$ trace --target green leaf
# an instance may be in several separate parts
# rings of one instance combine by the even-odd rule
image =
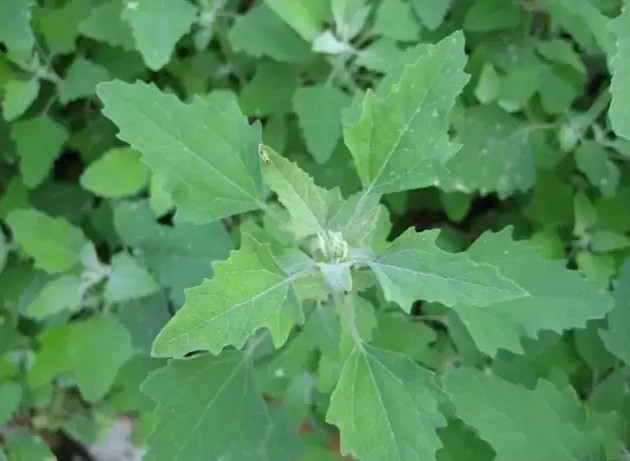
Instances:
[[[7,48],[11,50],[22,51],[28,51],[34,46],[35,42],[33,32],[30,25],[31,13],[31,9],[35,3],[33,0],[3,0],[0,4],[0,42],[4,42]]]
[[[608,158],[608,153],[606,149],[598,143],[591,141],[582,141],[574,153],[577,168],[584,173],[590,183],[599,189],[603,196],[610,197],[614,196],[619,183],[620,175],[619,169],[613,161]]]
[[[630,338],[625,327],[630,320],[630,260],[627,259],[624,263],[616,283],[614,294],[615,306],[608,316],[608,325],[606,329],[600,329],[599,334],[606,348],[613,354],[627,364],[630,364]]]
[[[35,188],[45,180],[53,166],[55,161],[61,153],[61,149],[68,139],[68,132],[64,127],[47,115],[41,115],[35,118],[24,120],[14,123],[11,129],[11,138],[15,141],[18,153],[21,159],[20,170],[25,185],[30,188]],[[37,133],[36,137],[32,133]]]
[[[305,61],[310,55],[310,45],[304,41],[284,23],[263,3],[250,9],[244,14],[237,18],[229,33],[230,42],[236,51],[242,51],[254,57],[267,56],[278,61],[297,62]]]
[[[554,40],[543,41],[538,44],[537,51],[546,59],[553,62],[569,66],[581,74],[586,74],[586,68],[579,54],[575,49],[573,43],[568,40],[558,39],[552,39]]]
[[[36,320],[41,320],[65,311],[74,311],[80,306],[83,294],[83,287],[81,281],[77,276],[70,274],[65,274],[45,284],[32,301],[27,306],[23,315]]]
[[[104,67],[86,59],[79,55],[70,65],[67,70],[64,80],[60,83],[59,90],[59,98],[62,104],[67,104],[72,101],[94,95],[96,86],[99,83],[110,79],[108,71]]]
[[[499,93],[499,104],[506,112],[515,112],[523,109],[536,92],[540,88],[543,76],[547,67],[538,63],[514,67],[500,80]]]
[[[362,100],[359,119],[345,123],[344,132],[346,142],[354,158],[366,195],[388,193],[428,186],[436,182],[439,170],[445,161],[458,150],[459,146],[450,143],[447,133],[449,124],[449,114],[456,98],[469,78],[463,71],[466,60],[463,35],[459,32],[444,39],[437,44],[428,46],[418,59],[406,67],[398,84],[394,85],[387,97],[381,100],[369,90]]]
[[[560,333],[567,329],[584,327],[588,320],[604,317],[613,306],[609,295],[584,278],[578,272],[565,269],[565,261],[551,261],[543,259],[536,248],[525,242],[517,242],[511,239],[509,228],[497,233],[487,232],[474,242],[467,252],[468,257],[477,263],[489,264],[497,268],[501,274],[523,288],[529,294],[523,297],[478,307],[456,304],[453,308],[466,326],[478,349],[494,357],[500,348],[522,354],[521,337],[536,338],[544,329]]]
[[[435,430],[447,424],[438,408],[440,397],[432,372],[421,368],[403,355],[385,351],[366,345],[357,344],[344,365],[339,382],[332,395],[326,420],[340,429],[342,454],[351,454],[363,461],[417,461],[434,459],[436,450],[440,448],[441,444]]]
[[[164,291],[159,291],[153,295],[131,301],[123,304],[119,306],[117,317],[120,322],[131,334],[133,347],[146,358],[150,355],[152,344],[159,331],[164,327],[171,317],[170,307],[168,303],[168,299]]]
[[[499,266],[476,262],[465,253],[449,253],[439,248],[436,243],[439,230],[420,232],[410,229],[392,243],[384,252],[368,263],[379,281],[387,299],[400,305],[406,312],[410,312],[412,304],[417,300],[441,303],[448,306],[463,304],[471,306],[483,306],[526,296],[527,292],[505,274]]]
[[[106,43],[113,46],[119,46],[125,49],[130,50],[134,49],[134,40],[129,25],[123,21],[122,16],[126,4],[124,0],[110,0],[92,8],[88,17],[83,20],[79,25],[79,29],[83,35],[98,41]]]
[[[415,18],[411,9],[411,5],[403,0],[390,0],[381,3],[376,13],[375,22],[372,29],[372,33],[384,36],[399,41],[413,41],[418,38],[420,30],[419,24]]]
[[[123,302],[144,297],[152,294],[159,290],[159,286],[151,274],[135,259],[126,252],[122,252],[117,254],[112,258],[111,269],[105,288],[104,295],[106,300],[113,303],[118,302]]]
[[[14,413],[19,409],[22,399],[22,387],[18,383],[9,381],[0,384],[0,425],[3,426],[10,421]]]
[[[384,73],[390,70],[392,64],[401,60],[404,52],[399,49],[397,43],[391,39],[381,37],[377,39],[364,48],[358,51],[358,56],[355,62],[359,65],[376,72]]]
[[[163,216],[174,208],[174,204],[172,198],[169,193],[164,190],[165,182],[164,178],[159,175],[151,175],[149,186],[149,193],[150,207],[153,213],[158,217]]]
[[[97,92],[105,105],[103,111],[121,130],[118,136],[144,154],[142,159],[154,173],[161,175],[166,180],[165,188],[172,196],[178,208],[177,217],[183,221],[206,222],[256,209],[261,206],[262,185],[258,147],[260,139],[260,129],[258,124],[250,126],[231,95],[224,93],[215,93],[205,98],[195,97],[190,105],[182,103],[175,96],[162,93],[155,86],[138,82],[132,85],[117,81],[99,85]]]
[[[294,235],[299,239],[319,233],[324,235],[328,213],[328,191],[315,185],[311,177],[309,176],[295,164],[277,154],[270,147],[264,147],[264,151],[269,157],[270,163],[264,167],[264,178],[269,187],[278,195],[278,199],[288,211],[291,219],[289,226]]]
[[[0,200],[0,218],[5,219],[9,212],[18,209],[29,207],[29,203],[28,192],[19,176],[15,176],[7,185]]]
[[[10,249],[9,245],[3,231],[0,229],[0,275],[1,275],[6,266],[7,262],[8,256]]]
[[[76,48],[76,40],[79,33],[79,25],[89,12],[91,7],[91,2],[88,0],[70,0],[58,8],[43,7],[39,9],[39,28],[52,55],[67,54],[73,52]]]
[[[156,72],[168,63],[177,43],[181,37],[189,31],[197,14],[197,8],[185,0],[144,0],[128,4],[122,17],[130,24],[136,45],[148,67]]]
[[[332,156],[341,136],[342,109],[350,105],[350,98],[343,92],[332,85],[317,84],[312,86],[298,88],[293,97],[293,107],[300,123],[308,151],[318,163],[324,163]]]
[[[170,361],[167,367],[151,373],[141,389],[157,403],[154,415],[156,423],[148,441],[148,450],[143,459],[147,461],[178,461],[202,459],[236,459],[246,461],[260,460],[273,429],[272,423],[256,379],[254,368],[249,355],[235,351],[226,351],[217,357],[207,354],[188,359]]]
[[[511,28],[519,24],[523,18],[525,12],[522,6],[517,2],[513,2],[501,0],[476,0],[466,14],[463,25],[464,29],[473,32],[487,32]]]
[[[37,97],[40,88],[40,84],[38,78],[33,78],[29,80],[9,80],[4,86],[4,98],[2,102],[3,115],[6,121],[12,121],[24,114]]]
[[[613,129],[617,135],[630,139],[630,116],[627,105],[627,98],[630,93],[630,6],[626,1],[619,16],[609,24],[609,28],[616,36],[616,43],[615,54],[611,57],[610,65],[612,76],[610,91],[612,98],[611,104],[609,110],[609,115]]]
[[[571,34],[577,39],[576,34],[591,34],[597,44],[606,54],[610,58],[615,52],[615,34],[608,28],[609,18],[598,9],[596,5],[587,0],[543,0],[542,3],[547,10],[551,18],[555,19]]]
[[[287,64],[272,62],[262,62],[257,67],[256,73],[252,79],[242,87],[239,97],[240,106],[245,114],[260,117],[267,114],[281,115],[291,111],[291,98],[299,83],[298,76],[293,66]]]
[[[41,437],[23,428],[18,428],[7,441],[6,446],[9,461],[54,461],[57,459],[54,455],[49,447]]]
[[[383,314],[378,316],[378,323],[373,335],[372,344],[376,347],[407,355],[410,358],[415,361],[421,361],[427,357],[430,349],[430,344],[436,341],[437,335],[434,329],[423,323],[413,320],[409,316],[393,314]]]
[[[204,279],[213,276],[212,265],[213,260],[228,258],[232,243],[229,236],[220,222],[216,222],[199,225],[176,222],[174,226],[158,225],[144,202],[124,203],[115,208],[114,223],[116,230],[125,244],[134,248],[136,253],[145,261],[147,266],[156,277],[159,283],[170,290],[170,296],[178,309],[184,302],[184,289],[199,285]]]
[[[82,394],[88,401],[99,401],[110,388],[120,368],[134,353],[131,343],[131,338],[127,330],[111,316],[102,315],[86,320],[46,329],[39,338],[40,346],[35,363],[28,373],[28,381],[31,386],[38,388],[48,384],[51,380],[63,373],[69,373],[73,375]]]
[[[534,186],[535,172],[533,155],[537,146],[534,132],[528,127],[493,104],[492,106],[472,106],[454,124],[458,134],[457,140],[462,144],[462,149],[447,163],[439,183],[441,189],[448,191],[478,192],[484,195],[496,191],[502,200],[518,191],[525,191]]]
[[[318,36],[323,24],[323,14],[327,5],[325,0],[265,0],[265,4],[305,40],[311,42]]]
[[[35,209],[23,209],[10,212],[7,217],[7,222],[11,230],[14,241],[21,245],[22,250],[35,259],[35,267],[53,273],[63,272],[70,269],[79,262],[80,252],[86,241],[81,230],[60,217],[53,218]]]
[[[499,83],[500,85],[499,76],[491,63],[485,62],[481,72],[475,90],[475,95],[481,104],[489,104],[497,99],[499,91]]]
[[[215,274],[213,278],[186,292],[186,302],[156,339],[153,349],[154,356],[180,357],[195,350],[208,350],[217,355],[228,344],[240,349],[245,342],[258,328],[265,327],[269,329],[275,346],[280,347],[286,340],[294,325],[303,323],[304,319],[301,306],[295,292],[294,281],[304,275],[303,271],[295,274],[287,274],[280,267],[266,244],[261,244],[244,234],[241,248],[231,253],[228,260],[214,264]]]
[[[457,417],[477,430],[481,438],[489,442],[495,452],[497,461],[554,460],[572,461],[576,459],[588,459],[595,455],[601,441],[601,434],[585,430],[586,414],[571,388],[561,391],[553,386],[550,382],[540,379],[533,390],[504,380],[500,377],[471,368],[461,368],[446,375],[442,380],[444,389],[455,406]]]
[[[371,240],[379,237],[381,231],[384,231],[383,240],[387,237],[390,229],[389,215],[386,208],[380,204],[380,198],[376,195],[363,196],[360,192],[341,202],[331,194],[329,206],[331,215],[328,224],[328,229],[334,231],[342,233],[343,237],[348,243],[359,247],[366,243],[371,244],[373,250],[379,250],[377,243]]]
[[[473,431],[458,420],[454,419],[449,421],[448,427],[438,430],[441,440],[445,446],[437,452],[437,461],[489,461],[493,460],[495,455],[489,444],[479,438]]]
[[[116,148],[108,151],[100,158],[89,165],[80,177],[80,183],[83,188],[97,195],[109,198],[120,198],[125,196],[134,195],[141,191],[147,185],[149,178],[149,173],[146,167],[140,161],[141,153],[129,148]]]
[[[426,27],[431,30],[434,30],[441,25],[450,7],[452,0],[410,0],[415,12]]]

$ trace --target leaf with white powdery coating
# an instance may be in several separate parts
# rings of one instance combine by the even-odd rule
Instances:
[[[576,271],[566,269],[564,261],[545,260],[534,246],[526,242],[512,240],[510,228],[497,233],[487,232],[475,241],[466,253],[471,260],[497,267],[501,274],[526,290],[527,295],[519,298],[478,306],[457,304],[452,307],[465,325],[479,350],[494,357],[501,348],[517,353],[523,353],[521,342],[522,337],[536,338],[541,331],[550,330],[560,333],[571,328],[584,327],[588,320],[602,318],[611,310],[613,303],[608,293],[600,289],[592,282],[584,278]]]
[[[226,351],[217,357],[207,354],[188,359],[171,361],[166,367],[151,373],[142,386],[142,390],[157,403],[154,415],[156,423],[148,439],[148,451],[144,457],[145,461],[185,461],[199,459],[217,460],[237,459],[245,461],[257,461],[263,458],[263,451],[271,435],[273,426],[256,379],[254,368],[249,355],[235,351]]]
[[[332,395],[326,420],[341,430],[341,454],[352,454],[363,461],[422,461],[435,459],[435,452],[442,446],[435,430],[446,425],[446,421],[438,409],[440,394],[431,371],[421,368],[405,356],[375,348],[364,344],[357,344],[345,363],[338,383]]]
[[[500,268],[491,264],[479,263],[473,260],[465,253],[449,253],[439,248],[436,243],[439,230],[432,230],[419,233],[410,228],[376,258],[368,263],[378,279],[388,300],[398,303],[406,312],[410,311],[413,302],[420,299],[430,302],[439,302],[447,306],[464,303],[473,306],[481,306],[526,296],[527,292],[502,272]]]
[[[468,108],[459,120],[454,123],[462,149],[447,162],[438,187],[449,192],[457,191],[478,192],[485,195],[496,190],[500,198],[505,198],[517,191],[526,191],[535,184],[534,152],[537,147],[534,137],[535,131],[508,114],[497,106],[476,106]]]
[[[104,104],[103,113],[120,128],[119,137],[144,154],[142,160],[152,171],[165,179],[165,189],[170,192],[177,207],[177,219],[182,221],[207,222],[259,208],[262,204],[262,182],[258,149],[260,138],[260,125],[250,125],[242,114],[233,96],[226,93],[215,93],[205,98],[195,97],[191,104],[185,104],[172,95],[163,93],[154,86],[138,82],[131,84],[116,81],[99,85],[97,91]]]
[[[25,253],[33,257],[35,261],[35,267],[40,268],[50,273],[62,272],[70,269],[79,262],[80,252],[86,241],[82,231],[61,217],[53,218],[35,209],[21,209],[12,211],[7,217],[7,223],[11,229],[14,241],[20,244]]]
[[[248,235],[244,235],[241,248],[231,253],[228,261],[218,262],[214,265],[215,276],[205,281],[199,286],[186,291],[186,302],[160,333],[154,343],[152,354],[159,357],[180,357],[193,351],[204,350],[217,354],[226,346],[231,345],[240,349],[254,332],[262,327],[268,328],[275,346],[279,347],[285,342],[294,325],[303,323],[304,315],[292,283],[303,274],[286,274],[280,267],[266,244],[261,244]]]
[[[320,187],[316,186],[312,178],[295,164],[279,155],[266,145],[264,149],[270,160],[269,164],[265,166],[264,171],[265,180],[269,186],[278,196],[278,200],[285,206],[291,217],[290,228],[298,239],[319,233],[324,233],[328,212],[327,191]]]
[[[128,2],[122,17],[130,24],[137,48],[140,52],[145,62],[150,69],[157,71],[167,64],[175,48],[176,43],[184,34],[188,32],[196,17],[197,9],[189,2],[185,0],[142,0],[132,3]]]
[[[630,92],[630,5],[626,0],[621,14],[609,24],[609,28],[616,34],[617,42],[616,53],[612,57],[610,64],[612,75],[610,90],[612,97],[609,114],[613,128],[616,134],[625,138],[630,139],[630,112],[627,106],[627,99]]]
[[[461,92],[469,77],[462,71],[466,63],[463,33],[457,32],[434,45],[430,45],[414,62],[407,65],[400,80],[383,100],[370,91],[366,93],[358,110],[352,111],[354,116],[347,119],[344,128],[345,140],[354,158],[366,195],[370,193],[379,194],[395,192],[429,186],[437,181],[440,168],[460,147],[451,143],[448,136],[449,116],[456,98]]]

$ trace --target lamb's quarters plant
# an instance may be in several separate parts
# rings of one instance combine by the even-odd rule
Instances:
[[[630,211],[630,55],[630,4],[623,0],[0,0],[0,461],[79,460],[116,420],[132,418],[133,441],[150,461],[262,460],[277,461],[366,461],[625,460],[630,440]]]

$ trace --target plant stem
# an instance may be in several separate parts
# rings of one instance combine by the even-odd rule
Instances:
[[[345,293],[338,291],[332,291],[332,297],[334,305],[341,309],[348,328],[352,338],[357,345],[361,345],[363,342],[356,325],[356,318],[353,303],[349,301],[350,297],[345,295]]]

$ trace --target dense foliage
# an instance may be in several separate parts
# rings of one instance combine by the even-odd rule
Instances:
[[[0,461],[62,460],[69,443],[87,448],[121,415],[134,417],[137,445],[146,447],[146,461],[326,461],[348,456],[363,461],[528,461],[619,460],[626,454],[630,425],[630,1],[599,0],[0,0]]]

